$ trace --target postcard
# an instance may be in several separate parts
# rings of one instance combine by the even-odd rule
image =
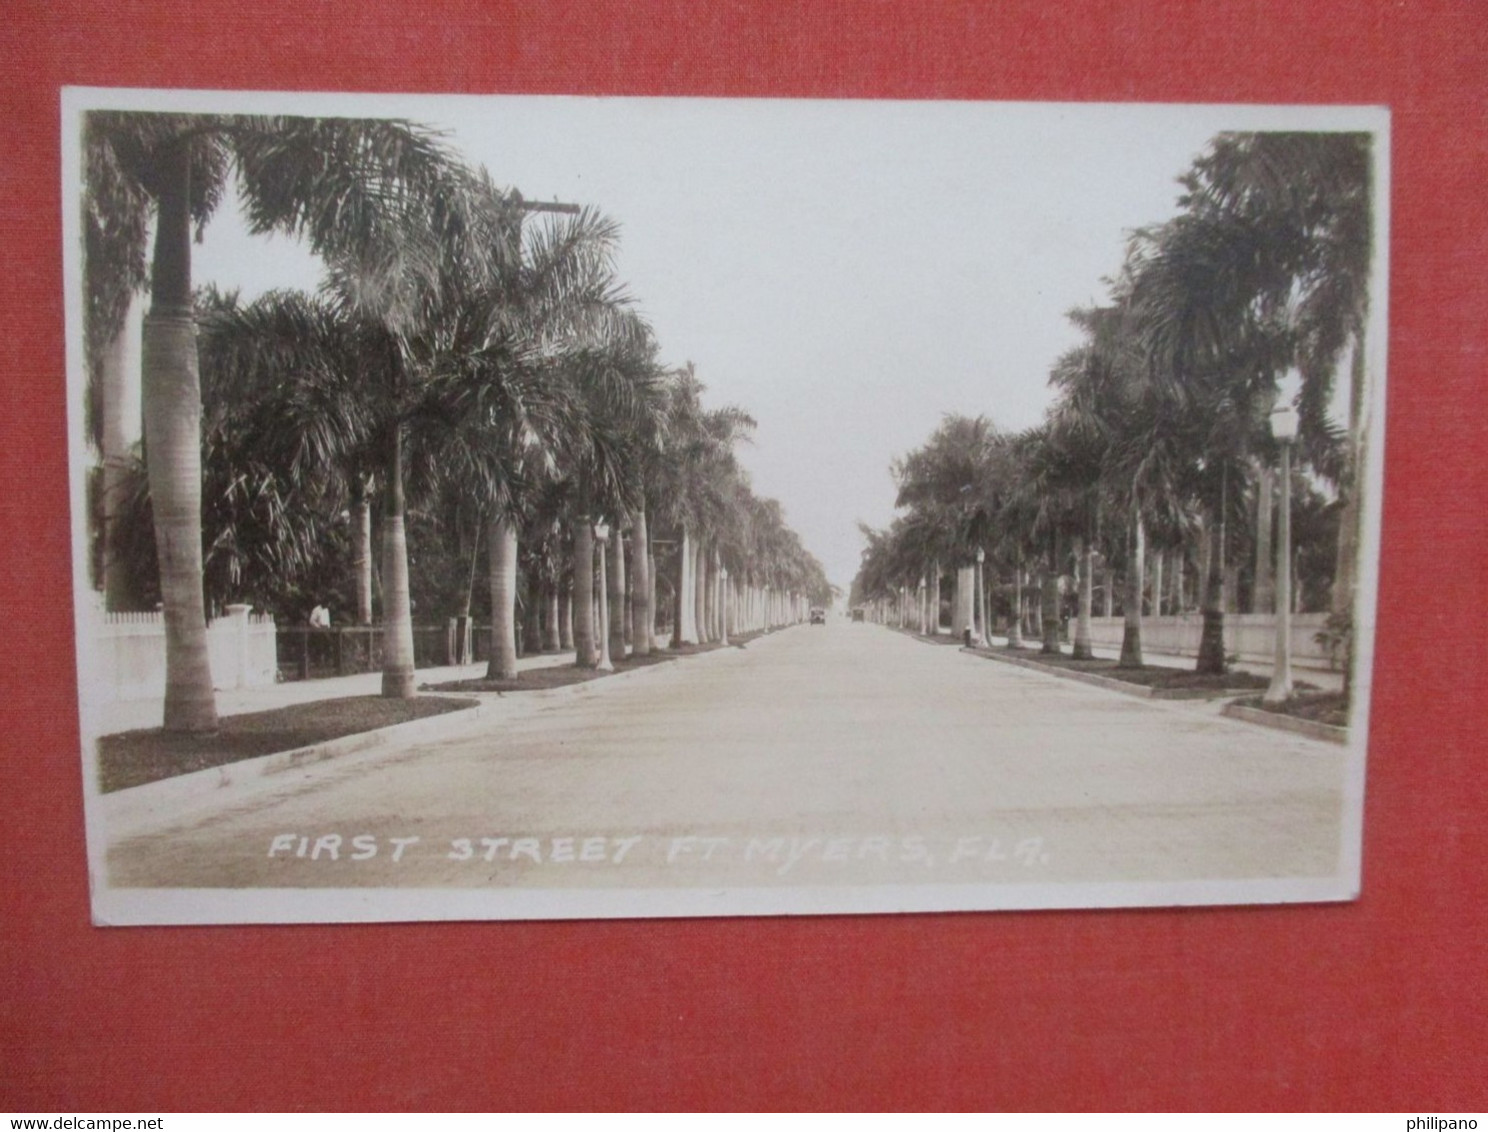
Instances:
[[[62,92],[65,314],[78,688],[93,917],[101,925],[889,913],[1338,901],[1358,897],[1382,491],[1388,272],[1389,111],[1381,107],[367,95],[71,88]]]

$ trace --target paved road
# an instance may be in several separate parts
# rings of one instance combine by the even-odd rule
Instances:
[[[302,784],[268,795],[233,798],[218,812],[136,833],[110,847],[109,874],[113,886],[590,888],[1174,880],[1332,876],[1337,868],[1345,753],[1335,746],[1218,717],[1212,706],[1146,702],[925,644],[877,626],[835,621],[826,627],[799,627],[729,650],[587,686],[577,693],[513,706],[511,716],[474,734],[366,760],[326,764]]]

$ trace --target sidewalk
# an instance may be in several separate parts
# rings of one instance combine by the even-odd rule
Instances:
[[[1292,669],[1293,683],[1308,683],[1322,691],[1337,692],[1343,690],[1343,672],[1299,665],[1294,660]],[[1193,670],[1195,663],[1195,657],[1160,653],[1147,648],[1143,650],[1143,662],[1148,666]],[[1252,673],[1269,678],[1274,668],[1268,663],[1234,662],[1229,666],[1231,671]],[[1119,659],[1120,648],[1095,646],[1092,651],[1097,659]],[[1002,648],[1007,646],[1007,637],[994,635],[991,639],[992,648]],[[1037,649],[1040,645],[1039,639],[1024,637],[1024,647]],[[1068,642],[1062,642],[1062,654],[1067,657],[1073,652]],[[941,638],[950,637],[949,631],[942,631]],[[902,630],[916,636],[911,630]],[[1036,655],[1027,659],[1037,660]]]
[[[260,687],[220,690],[215,694],[218,714],[224,716],[271,710],[292,705],[322,700],[379,694],[381,690],[381,672],[370,672],[348,676],[281,682]],[[159,698],[144,698],[101,705],[99,709],[100,734],[108,734],[159,727],[162,719],[163,705]],[[424,668],[416,670],[417,686],[483,677],[488,669],[485,661],[473,665]],[[522,671],[574,664],[575,653],[571,651],[523,657],[518,662],[518,670]]]
[[[1341,691],[1343,687],[1343,673],[1326,669],[1303,666],[1293,660],[1292,675],[1294,683],[1309,683],[1324,691]],[[1149,649],[1143,649],[1143,662],[1149,666],[1171,667],[1192,670],[1196,662],[1196,657],[1157,653]],[[1252,673],[1270,678],[1274,665],[1239,661],[1228,666],[1231,671]],[[1119,659],[1121,649],[1096,646],[1093,651],[1097,658],[1108,659]],[[1066,656],[1070,654],[1071,649],[1067,644],[1063,650]],[[994,638],[994,642],[1005,644],[1005,639]]]
[[[346,676],[281,682],[271,685],[239,689],[221,689],[216,692],[216,704],[219,717],[271,710],[292,705],[348,697],[378,695],[381,691],[381,672],[370,672]],[[162,699],[152,698],[117,701],[97,706],[100,735],[160,727],[163,715]],[[483,678],[488,670],[487,662],[482,661],[473,665],[428,667],[416,669],[416,687],[428,685]],[[576,652],[568,651],[538,654],[520,658],[517,663],[518,672],[574,665]],[[658,634],[658,649],[667,649],[670,638],[668,634]]]

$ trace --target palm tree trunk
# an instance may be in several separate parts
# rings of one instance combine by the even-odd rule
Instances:
[[[683,644],[696,643],[696,630],[693,624],[692,591],[689,581],[692,573],[692,546],[687,528],[684,524],[680,529],[678,543],[677,582],[674,595],[674,621],[671,648],[680,648]]]
[[[1272,543],[1273,515],[1273,487],[1276,472],[1268,465],[1261,467],[1256,484],[1255,559],[1254,583],[1252,589],[1251,611],[1258,614],[1273,613],[1275,609],[1274,569]]]
[[[693,551],[693,596],[694,618],[698,644],[704,644],[710,640],[707,630],[707,567],[702,537],[699,537]]]
[[[967,629],[974,629],[974,588],[975,566],[959,566],[956,572],[952,624],[952,632],[957,641],[965,642]]]
[[[1350,372],[1349,430],[1344,449],[1346,457],[1345,472],[1340,492],[1342,496],[1330,612],[1339,617],[1352,617],[1358,567],[1357,563],[1365,467],[1367,416],[1365,403],[1366,347],[1365,331],[1361,326],[1355,334]],[[1378,273],[1378,250],[1371,260],[1371,272]],[[1346,666],[1346,682],[1351,676],[1351,663]],[[1371,278],[1371,290],[1376,281]]]
[[[543,605],[540,585],[535,577],[528,577],[522,615],[523,634],[522,639],[522,655],[533,656],[540,654],[542,650],[542,633],[541,616]]]
[[[515,525],[508,519],[494,518],[488,521],[488,545],[489,579],[492,627],[492,641],[487,673],[487,679],[502,680],[514,679],[518,676],[515,623],[515,610],[518,537]]]
[[[212,732],[218,727],[207,645],[202,567],[201,499],[201,413],[199,367],[190,283],[190,152],[186,143],[178,143],[163,154],[152,277],[152,305],[144,325],[142,378],[143,416],[165,631],[166,667],[163,725],[168,732]]]
[[[631,586],[632,596],[631,606],[633,654],[637,656],[648,656],[651,650],[651,583],[649,558],[650,554],[646,515],[644,507],[639,507],[633,517]]]
[[[1020,555],[1015,561],[1013,595],[1013,608],[1007,643],[1009,648],[1019,648],[1023,645],[1022,624],[1024,613],[1024,597],[1023,592],[1024,574]]]
[[[1222,519],[1211,516],[1207,524],[1208,544],[1207,560],[1208,572],[1204,587],[1203,624],[1196,669],[1199,673],[1222,674],[1227,670],[1223,636],[1224,616],[1224,524]]]
[[[373,619],[372,588],[371,505],[365,482],[359,476],[354,479],[352,490],[353,499],[352,514],[352,560],[357,607],[357,624],[370,625]]]
[[[550,653],[555,653],[561,650],[561,613],[558,586],[555,582],[546,582],[542,587],[546,609],[544,630],[543,651]]]
[[[977,635],[983,646],[989,645],[991,636],[988,599],[985,575],[985,565],[984,561],[978,561],[976,568],[976,576],[977,614],[979,621],[979,631]]]
[[[1365,482],[1366,437],[1369,425],[1364,403],[1365,389],[1365,331],[1361,326],[1355,334],[1351,364],[1349,431],[1344,447],[1346,461],[1341,486],[1341,502],[1332,587],[1328,605],[1333,623],[1348,626],[1347,646],[1343,660],[1343,694],[1351,698],[1353,682],[1354,635],[1352,631],[1358,572],[1358,556],[1361,544],[1362,501]],[[1372,258],[1371,273],[1378,274],[1378,251]],[[1300,604],[1302,589],[1299,578],[1293,594]],[[1371,290],[1379,281],[1371,278]]]
[[[649,545],[649,536],[646,550],[647,580],[645,622],[645,636],[650,651],[657,651],[659,644],[655,630],[657,605],[657,584],[658,580],[657,563],[653,546]]]
[[[384,660],[382,678],[382,695],[387,698],[412,698],[415,694],[415,670],[403,491],[401,426],[395,423],[388,430],[389,461],[383,530]]]
[[[1080,574],[1078,615],[1073,647],[1073,656],[1078,659],[1089,659],[1093,657],[1091,634],[1091,622],[1093,595],[1094,548],[1088,540],[1080,539],[1075,546]]]
[[[1150,612],[1155,618],[1163,615],[1163,598],[1164,566],[1165,552],[1159,551],[1152,555],[1152,568]]]
[[[1144,666],[1142,638],[1142,598],[1145,582],[1144,576],[1145,552],[1145,528],[1139,500],[1134,496],[1129,517],[1128,531],[1126,592],[1123,599],[1124,622],[1123,640],[1118,668],[1140,668]]]
[[[1043,585],[1041,618],[1042,622],[1042,652],[1046,654],[1060,654],[1059,569],[1058,534],[1051,537],[1049,566],[1044,576]]]
[[[940,564],[938,560],[932,563],[929,588],[927,618],[929,635],[934,636],[940,634],[940,615],[941,587]]]
[[[710,615],[714,640],[721,642],[725,636],[726,624],[726,586],[720,551],[715,547],[711,555],[709,564],[711,579],[710,596],[712,608]]]
[[[710,643],[718,641],[718,568],[714,553],[710,550],[702,554],[702,569],[706,577],[704,605],[705,616],[704,621],[705,635]]]
[[[1201,610],[1209,606],[1210,598],[1211,561],[1213,549],[1213,542],[1211,534],[1210,521],[1207,515],[1201,515],[1198,530],[1198,545],[1195,604]]]
[[[571,580],[565,588],[560,582],[560,603],[561,611],[559,623],[560,627],[560,650],[565,651],[575,648],[574,638],[573,617],[572,584]]]
[[[625,637],[626,612],[625,607],[626,582],[625,569],[625,545],[620,523],[617,518],[608,547],[608,568],[606,577],[609,623],[609,650],[612,661],[624,660],[626,654]]]
[[[473,596],[479,561],[480,537],[480,525],[478,517],[472,533],[472,542],[467,582],[461,602],[460,618],[463,623],[467,623],[471,615]]]
[[[587,513],[581,513],[573,522],[573,605],[574,641],[576,652],[576,666],[580,668],[596,668],[598,661],[596,642],[594,603],[594,557],[593,530]]]
[[[1029,583],[1035,591],[1034,598],[1029,604],[1029,635],[1036,638],[1043,638],[1043,595],[1045,571],[1041,568],[1034,571]]]

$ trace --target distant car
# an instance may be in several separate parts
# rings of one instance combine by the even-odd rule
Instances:
[[[827,615],[825,609],[817,607],[810,610],[810,624],[826,624]]]
[[[856,622],[863,622],[865,619],[864,609],[860,608],[854,608],[851,612],[851,619]]]

